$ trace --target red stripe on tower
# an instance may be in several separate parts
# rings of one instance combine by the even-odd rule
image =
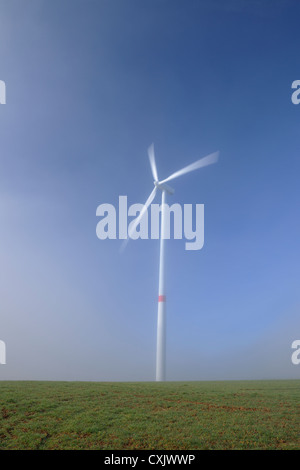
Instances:
[[[164,295],[159,295],[158,300],[158,302],[166,302],[166,296]]]

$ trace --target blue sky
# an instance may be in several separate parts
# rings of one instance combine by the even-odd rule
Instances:
[[[299,77],[299,5],[295,1],[147,0],[141,1],[15,0],[0,2],[0,79],[7,83],[7,105],[0,105],[0,337],[7,345],[7,364],[0,367],[0,379],[115,380],[154,380],[159,247],[156,240],[131,242],[121,256],[119,240],[100,241],[96,236],[96,207],[102,203],[117,204],[119,195],[127,195],[129,204],[145,202],[153,186],[146,148],[154,141],[159,177],[164,177],[213,151],[220,150],[220,162],[174,181],[175,194],[168,202],[205,204],[205,243],[202,251],[185,251],[184,240],[171,240],[166,244],[167,322],[167,379],[172,380],[279,378],[298,378],[300,368],[291,364],[291,342],[300,337],[299,254],[299,145],[300,107],[291,103],[291,83]]]

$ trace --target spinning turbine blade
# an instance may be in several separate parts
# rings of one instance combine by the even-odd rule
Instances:
[[[157,189],[155,186],[152,191],[138,217],[130,224],[128,232],[128,238],[124,240],[124,241],[121,247],[122,252],[125,248],[132,234],[141,220],[148,208],[152,202],[156,194]]]
[[[172,174],[168,177],[160,182],[162,184],[169,181],[174,179],[182,175],[195,170],[206,166],[217,162],[219,154],[219,152],[215,152],[191,164],[176,172]]]
[[[156,167],[154,151],[154,144],[150,144],[152,145],[148,148],[148,154],[151,167],[152,173],[154,180],[154,181],[158,181],[157,169]]]

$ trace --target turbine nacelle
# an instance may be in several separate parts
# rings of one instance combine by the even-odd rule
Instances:
[[[173,195],[175,191],[175,190],[168,185],[164,183],[160,183],[159,181],[154,181],[154,186],[162,191],[166,191],[168,194]]]

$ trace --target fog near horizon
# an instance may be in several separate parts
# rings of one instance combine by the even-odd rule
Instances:
[[[159,240],[138,240],[129,242],[124,253],[120,253],[121,240],[99,240],[96,235],[98,204],[109,203],[118,208],[118,196],[127,194],[129,204],[144,203],[154,186],[146,149],[154,141],[159,178],[164,178],[209,153],[220,150],[219,162],[174,180],[175,193],[167,203],[205,204],[204,245],[200,251],[185,251],[185,240],[167,240],[166,247],[167,320],[167,380],[212,380],[299,379],[300,365],[292,364],[292,341],[300,339],[299,250],[300,231],[299,214],[299,137],[300,107],[291,103],[291,83],[300,77],[297,62],[299,31],[295,13],[300,11],[292,2],[280,3],[237,1],[150,1],[122,1],[44,0],[0,2],[0,80],[6,81],[6,104],[0,106],[0,339],[6,343],[6,365],[0,364],[0,380],[152,381],[155,377],[155,363],[159,249]]]

